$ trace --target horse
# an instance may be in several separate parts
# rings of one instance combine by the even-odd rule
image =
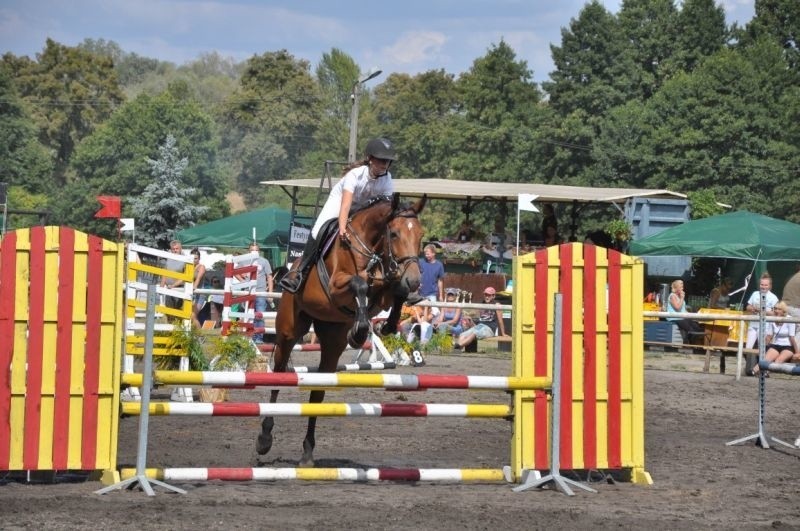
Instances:
[[[428,199],[424,196],[412,206],[399,207],[399,195],[395,194],[392,200],[381,198],[350,216],[347,227],[349,243],[336,238],[328,253],[323,252],[309,270],[303,287],[294,294],[284,292],[276,316],[276,337],[273,358],[275,372],[285,372],[293,346],[309,331],[312,322],[320,345],[319,372],[335,372],[340,357],[348,343],[355,348],[364,344],[371,328],[371,317],[391,306],[390,314],[379,332],[384,335],[396,332],[402,304],[410,294],[418,289],[421,277],[418,259],[423,232],[418,217]],[[313,467],[316,417],[309,417],[299,467]],[[256,443],[257,454],[267,454],[272,446],[274,421],[272,417],[264,417]],[[325,390],[313,390],[310,394],[310,403],[322,403]],[[279,390],[274,388],[270,395],[270,403],[276,403]],[[321,238],[320,245],[325,246],[325,238]]]

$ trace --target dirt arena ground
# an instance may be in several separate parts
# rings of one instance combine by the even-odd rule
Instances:
[[[367,484],[287,481],[274,483],[182,483],[186,496],[160,492],[152,498],[139,491],[117,491],[104,496],[94,494],[100,483],[23,484],[11,481],[0,481],[0,527],[4,529],[449,529],[569,529],[592,528],[715,529],[800,529],[800,451],[779,447],[760,449],[751,443],[729,447],[724,443],[757,431],[757,378],[745,378],[737,382],[732,374],[735,362],[728,361],[728,374],[720,375],[716,365],[706,374],[701,372],[702,359],[693,355],[650,353],[646,354],[646,467],[655,482],[650,486],[604,481],[592,483],[597,495],[578,490],[572,498],[550,489],[513,494],[509,485],[449,485],[390,483]],[[319,420],[316,455],[318,467],[501,467],[508,463],[510,423],[492,419],[413,419],[328,418]],[[259,421],[252,418],[152,417],[148,465],[154,467],[258,466],[253,444]],[[800,434],[800,380],[773,374],[767,381],[767,433],[790,443]],[[429,357],[423,372],[501,375],[511,372],[509,355],[489,354]],[[278,418],[273,451],[260,463],[266,466],[293,466],[299,458],[305,418]],[[469,402],[463,392],[437,391],[427,399],[396,391],[376,398],[375,391],[354,390],[327,394],[328,401],[414,401]],[[135,467],[138,418],[122,419],[119,465]],[[233,400],[266,400],[266,390],[233,393]],[[281,393],[282,402],[304,400],[306,395],[289,389]],[[486,392],[473,400],[505,402],[504,393]],[[168,398],[169,389],[159,389],[155,399]],[[400,368],[401,373],[421,370]]]

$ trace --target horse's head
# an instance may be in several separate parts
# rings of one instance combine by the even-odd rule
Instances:
[[[419,287],[421,276],[418,260],[422,238],[424,232],[418,218],[419,214],[425,206],[427,199],[425,195],[415,204],[408,206],[399,206],[399,195],[395,194],[392,201],[392,212],[387,225],[388,247],[388,260],[387,277],[393,285],[394,293],[401,297],[405,297]]]

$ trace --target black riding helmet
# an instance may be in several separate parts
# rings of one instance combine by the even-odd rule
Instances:
[[[368,158],[371,156],[377,158],[392,161],[396,160],[397,156],[393,144],[387,138],[375,138],[368,142],[365,150],[365,154]]]

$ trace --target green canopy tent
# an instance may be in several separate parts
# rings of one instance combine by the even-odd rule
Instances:
[[[642,239],[631,242],[628,253],[638,256],[686,256],[735,259],[729,266],[729,276],[744,278],[750,272],[756,279],[765,270],[767,261],[774,263],[769,268],[773,281],[773,291],[780,296],[782,286],[795,271],[795,265],[788,262],[800,261],[800,225],[766,216],[745,211],[737,211],[707,218],[690,221]],[[745,297],[753,288],[742,293]],[[759,282],[749,283],[757,287]]]
[[[185,247],[201,246],[246,248],[255,240],[264,252],[269,252],[268,258],[271,263],[280,263],[280,253],[285,250],[289,239],[289,232],[291,215],[288,211],[273,207],[253,210],[182,230],[177,233],[177,239],[181,241]]]
[[[683,255],[704,257],[735,258],[756,261],[800,261],[800,225],[766,216],[745,211],[738,211],[687,222],[643,239],[632,242],[629,250],[630,254],[639,256],[656,255]]]

